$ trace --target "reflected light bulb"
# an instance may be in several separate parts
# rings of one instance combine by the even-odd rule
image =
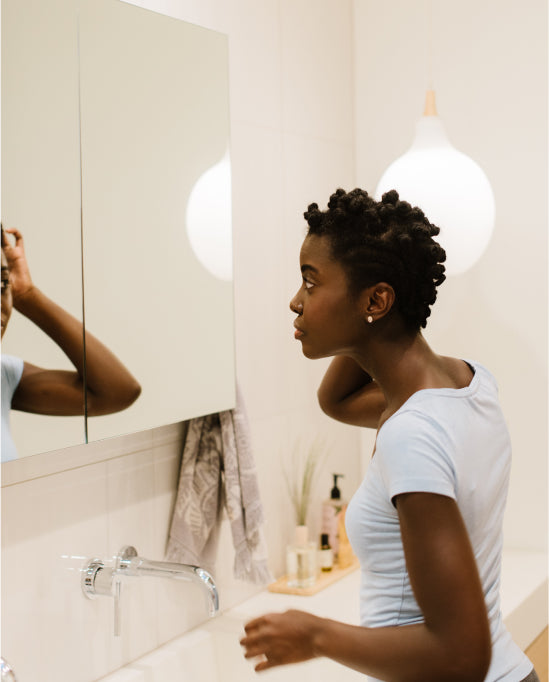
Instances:
[[[229,155],[227,151],[221,160],[202,174],[192,188],[187,205],[186,216],[187,235],[194,253],[201,264],[214,276],[225,281],[232,281],[233,274],[232,265],[232,213],[231,190],[231,172]]]
[[[445,265],[447,274],[461,274],[474,265],[484,252],[492,235],[495,219],[495,199],[489,180],[479,165],[470,158],[453,147],[449,141],[442,123],[436,113],[433,91],[428,91],[425,112],[417,124],[415,137],[409,150],[390,165],[380,179],[375,194],[377,201],[387,190],[396,189],[401,199],[421,208],[429,220],[441,229],[437,239],[446,252],[447,258]]]

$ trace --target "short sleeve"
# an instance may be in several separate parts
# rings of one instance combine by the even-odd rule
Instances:
[[[14,393],[20,381],[24,367],[24,361],[17,357],[1,354],[1,445],[0,450],[2,462],[10,461],[17,458],[17,451],[11,435],[10,422],[10,415],[12,399]]]
[[[395,415],[383,425],[378,434],[375,457],[379,457],[378,464],[385,487],[392,502],[397,495],[409,492],[428,492],[447,496],[456,499],[457,495],[456,471],[451,454],[451,442],[446,433],[434,420],[424,413],[413,411],[407,411]]]
[[[20,381],[24,366],[24,361],[20,358],[14,356],[1,354],[1,377],[3,385],[5,384],[11,401],[11,397],[15,391]]]

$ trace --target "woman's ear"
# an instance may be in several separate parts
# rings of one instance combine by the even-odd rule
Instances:
[[[393,306],[395,299],[395,293],[392,286],[384,282],[380,282],[366,289],[362,292],[361,299],[364,318],[370,324],[380,319],[389,313]]]

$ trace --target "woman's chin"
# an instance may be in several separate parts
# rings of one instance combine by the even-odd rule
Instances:
[[[323,353],[306,346],[305,344],[302,344],[302,351],[303,355],[309,359],[313,360],[322,358],[329,357],[329,354]]]

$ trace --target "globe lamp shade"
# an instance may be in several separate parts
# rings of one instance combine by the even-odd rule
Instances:
[[[220,161],[202,174],[194,185],[189,197],[186,213],[186,224],[188,238],[194,253],[198,260],[209,272],[220,280],[231,281],[233,276],[232,265],[232,213],[231,190],[231,170],[228,152]]]
[[[385,192],[396,189],[401,199],[421,208],[429,220],[440,228],[440,233],[436,239],[446,251],[447,259],[445,263],[447,274],[460,274],[472,267],[485,251],[493,231],[495,219],[495,205],[494,196],[489,180],[479,165],[470,158],[453,147],[449,141],[441,121],[437,115],[423,115],[417,124],[415,138],[410,149],[390,165],[380,179],[375,194],[378,201]]]

